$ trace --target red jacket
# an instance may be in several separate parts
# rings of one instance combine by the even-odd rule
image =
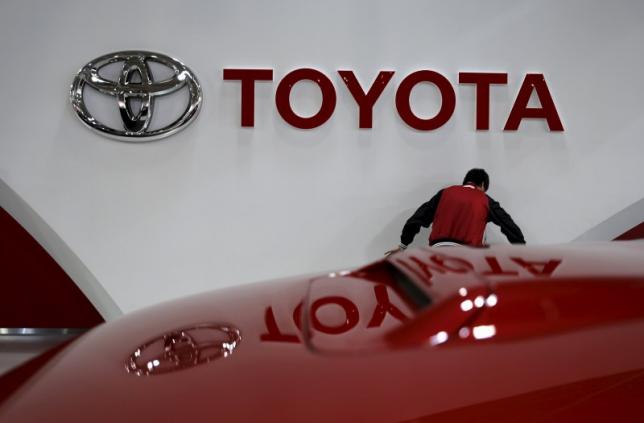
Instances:
[[[421,206],[407,222],[402,230],[401,242],[404,246],[410,244],[422,226],[427,227],[433,223],[429,241],[430,245],[444,241],[450,241],[473,246],[483,246],[483,237],[487,222],[492,222],[500,226],[502,232],[511,243],[526,243],[520,229],[498,203],[482,191],[468,184],[448,187],[440,191],[426,203]]]

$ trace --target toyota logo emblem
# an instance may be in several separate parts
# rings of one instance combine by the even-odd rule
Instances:
[[[114,139],[131,142],[151,141],[171,135],[186,127],[198,115],[202,102],[202,94],[201,87],[194,73],[180,61],[162,54],[144,51],[123,51],[105,55],[95,59],[83,66],[74,79],[70,91],[70,99],[77,116],[90,128]],[[89,111],[85,103],[83,94],[87,84],[99,92],[113,97],[118,107],[123,124],[122,128],[112,128],[98,121]],[[164,127],[152,130],[150,128],[153,117],[155,98],[173,93],[185,87],[189,90],[189,98],[188,105],[181,115]],[[148,62],[154,62],[172,70],[172,77],[155,82]],[[123,65],[117,81],[104,78],[99,72],[102,68],[121,61]],[[132,110],[135,103],[140,105],[137,110]]]
[[[207,363],[222,358],[230,356],[241,342],[241,335],[239,330],[231,325],[210,323],[203,323],[192,326],[173,330],[150,340],[137,348],[127,359],[125,365],[127,372],[140,376],[156,375],[186,369]]]

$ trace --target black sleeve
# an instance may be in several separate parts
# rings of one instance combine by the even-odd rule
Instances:
[[[491,222],[497,225],[501,228],[501,232],[505,235],[510,243],[517,244],[524,244],[526,243],[523,235],[520,229],[505,210],[501,207],[499,203],[488,196],[489,203],[488,222]]]
[[[401,243],[404,245],[409,245],[413,240],[415,236],[419,231],[421,226],[424,227],[429,227],[433,220],[442,193],[442,189],[427,202],[421,205],[411,217],[407,221],[403,228],[401,236]]]

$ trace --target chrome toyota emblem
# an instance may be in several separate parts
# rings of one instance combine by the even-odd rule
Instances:
[[[198,115],[202,102],[202,94],[201,87],[194,73],[180,61],[162,54],[144,51],[123,51],[105,55],[95,59],[83,66],[74,79],[70,92],[70,99],[73,107],[81,121],[91,128],[105,135],[122,141],[137,142],[156,140],[173,134],[187,126]],[[182,114],[166,126],[152,130],[150,128],[153,118],[155,98],[173,93],[187,86],[189,94],[188,105]],[[87,84],[102,94],[113,96],[118,107],[122,121],[122,128],[112,128],[100,122],[89,111],[84,100],[84,92]],[[149,62],[155,62],[172,70],[172,77],[159,81],[154,81]],[[124,63],[117,81],[104,78],[99,72],[103,68],[117,62]],[[134,99],[140,105],[137,110],[133,110]]]
[[[156,375],[186,369],[207,363],[214,360],[230,356],[241,342],[241,334],[238,329],[226,324],[203,323],[192,326],[173,330],[150,340],[137,348],[127,359],[125,365],[127,372],[140,376]]]

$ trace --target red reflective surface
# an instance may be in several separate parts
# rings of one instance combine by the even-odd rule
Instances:
[[[0,406],[0,421],[87,421],[164,421],[451,421],[638,421],[644,407],[639,399],[644,395],[644,282],[644,243],[619,242],[602,244],[542,247],[500,246],[483,249],[459,247],[407,251],[357,270],[238,287],[195,296],[142,310],[96,328],[70,344]],[[124,364],[139,347],[175,330],[209,322],[226,322],[239,330],[242,340],[231,353],[212,361],[151,377],[126,372]],[[410,290],[404,285],[411,281],[419,290]],[[422,306],[418,299],[431,299]]]

